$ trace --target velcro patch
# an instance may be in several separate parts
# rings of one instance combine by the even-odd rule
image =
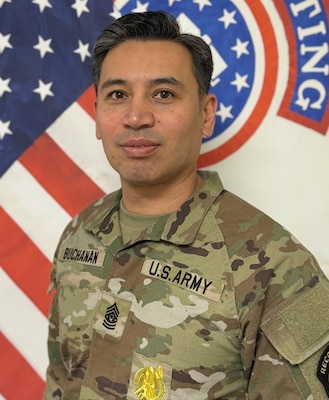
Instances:
[[[329,304],[329,287],[326,280],[321,280],[316,286],[311,289],[305,290],[301,293],[284,301],[265,315],[264,320],[261,324],[261,328],[270,341],[280,354],[292,364],[300,364],[327,344],[328,340],[329,313],[322,313],[320,317],[315,324],[312,316],[318,314],[325,304]]]
[[[329,344],[321,356],[318,364],[317,375],[317,376],[324,387],[329,398]]]
[[[76,248],[70,247],[66,247],[61,249],[59,256],[60,261],[72,261],[80,263],[94,266],[98,267],[102,267],[103,265],[106,254],[106,250],[90,249]]]
[[[144,263],[141,272],[145,275],[157,279],[185,288],[206,298],[218,302],[224,287],[224,284],[220,281],[216,281],[202,277],[195,273],[184,270],[173,265],[164,264],[159,261],[151,259],[147,259]]]
[[[130,311],[131,306],[130,302],[113,296],[106,292],[103,292],[102,295],[95,322],[93,327],[103,336],[108,335],[118,339],[122,337],[128,319],[128,315]]]

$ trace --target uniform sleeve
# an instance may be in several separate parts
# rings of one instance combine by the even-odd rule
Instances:
[[[253,361],[249,371],[250,376],[248,392],[250,399],[271,399],[275,393],[275,398],[292,400],[303,399],[309,399],[323,400],[329,398],[328,370],[329,352],[329,314],[327,309],[329,302],[329,282],[317,265],[315,260],[310,256],[312,266],[308,268],[307,263],[299,269],[304,269],[309,272],[309,280],[301,285],[302,279],[295,280],[294,286],[300,289],[290,292],[289,296],[282,295],[282,301],[276,303],[273,307],[267,306],[261,317],[260,328],[256,337],[253,349]],[[269,292],[274,288],[268,287]],[[294,274],[293,268],[290,274]],[[264,303],[266,303],[266,293]]]
[[[55,259],[51,274],[51,284],[50,289],[55,291],[50,310],[49,317],[48,346],[48,351],[49,363],[46,374],[46,388],[44,394],[43,400],[55,400],[62,399],[62,394],[64,391],[64,386],[68,376],[68,372],[65,367],[61,353],[61,348],[59,340],[59,322],[58,299],[58,293],[56,289],[56,257]]]

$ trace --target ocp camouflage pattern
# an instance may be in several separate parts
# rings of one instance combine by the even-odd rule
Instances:
[[[176,400],[229,399],[258,399],[319,400],[327,398],[324,388],[316,376],[317,363],[329,339],[329,318],[327,310],[329,299],[329,284],[312,255],[288,232],[266,215],[224,189],[216,173],[203,171],[204,185],[177,211],[150,226],[128,243],[123,243],[119,220],[121,191],[110,194],[90,206],[73,219],[62,235],[55,255],[51,278],[55,293],[50,313],[49,338],[49,364],[44,399],[86,400],[107,399],[166,399]],[[143,387],[149,375],[155,383],[152,390]]]

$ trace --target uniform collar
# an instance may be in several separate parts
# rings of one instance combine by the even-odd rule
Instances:
[[[200,188],[187,200],[186,200],[178,210],[170,214],[164,226],[162,221],[159,225],[155,223],[152,228],[144,232],[129,245],[142,240],[153,240],[157,241],[162,240],[171,242],[180,245],[187,245],[193,242],[206,215],[211,206],[220,193],[224,190],[220,178],[216,172],[204,171],[198,171],[204,181]],[[100,201],[94,205],[95,211],[89,216],[84,225],[84,228],[98,236],[104,245],[109,246],[113,241],[115,237],[121,237],[119,218],[119,211],[121,196],[121,189],[105,197]]]

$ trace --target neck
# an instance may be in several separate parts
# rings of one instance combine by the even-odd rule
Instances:
[[[129,211],[134,213],[148,215],[155,215],[169,213],[178,209],[201,185],[203,181],[199,174],[196,171],[193,175],[187,178],[182,181],[169,184],[166,183],[150,185],[135,185],[122,181],[122,199],[124,207]]]

